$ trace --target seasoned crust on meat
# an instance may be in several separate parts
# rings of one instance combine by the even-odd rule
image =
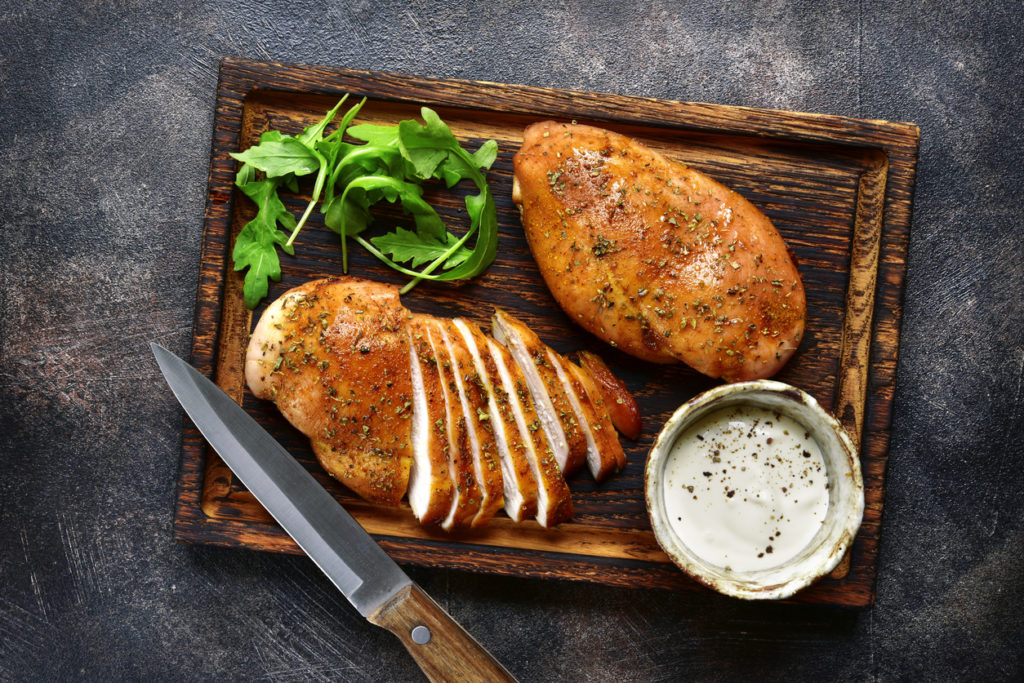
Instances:
[[[529,126],[514,161],[514,201],[519,205],[527,239],[547,286],[569,316],[589,331],[626,352],[649,361],[665,363],[681,360],[706,375],[734,381],[767,377],[775,374],[795,351],[803,334],[806,304],[802,281],[784,242],[767,217],[743,197],[701,173],[666,157],[620,134],[588,126],[547,121]]]
[[[411,445],[412,388],[409,371],[409,341],[405,326],[405,313],[395,287],[353,279],[313,281],[292,290],[270,306],[252,334],[246,361],[246,379],[255,396],[273,400],[283,415],[312,442],[314,452],[324,469],[366,500],[397,505],[406,492],[412,458]]]

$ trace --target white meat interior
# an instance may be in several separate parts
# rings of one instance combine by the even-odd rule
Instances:
[[[463,320],[456,318],[453,322],[459,331],[474,360],[474,364],[488,395],[488,403],[494,437],[500,457],[506,514],[512,519],[518,521],[522,519],[521,510],[524,499],[517,482],[509,444],[509,438],[505,430],[506,426],[496,400],[492,383],[472,334]]]
[[[567,440],[556,410],[524,342],[515,330],[502,324],[497,315],[493,319],[492,333],[494,337],[508,348],[524,376],[533,399],[534,405],[544,431],[560,469],[565,470],[569,452]]]
[[[573,410],[576,415],[578,423],[586,438],[587,448],[587,465],[592,475],[597,478],[601,470],[601,455],[594,437],[591,426],[591,417],[581,403],[587,398],[578,396],[573,385],[573,381],[559,356],[552,350],[548,348],[547,353],[548,361],[555,370],[568,398]]]
[[[410,331],[410,369],[413,398],[411,436],[413,460],[411,465],[408,492],[408,500],[413,513],[418,520],[422,520],[428,509],[434,475],[430,454],[430,416],[428,410],[422,373],[416,351],[416,347]]]
[[[458,368],[458,356],[453,347],[454,342],[441,325],[437,325],[451,361],[452,375],[454,379],[470,442],[474,472],[481,493],[480,507],[473,520],[473,526],[481,516],[486,514],[489,504],[489,496],[485,484],[486,478],[480,446],[480,439],[476,430],[476,420],[475,413],[468,398],[464,383]]]

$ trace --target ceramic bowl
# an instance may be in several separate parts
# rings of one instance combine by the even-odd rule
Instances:
[[[841,425],[808,394],[790,385],[774,381],[759,380],[720,386],[703,393],[681,406],[665,424],[649,454],[645,472],[645,486],[647,509],[657,541],[677,566],[697,581],[724,594],[745,599],[785,599],[834,569],[853,541],[861,522],[864,508],[864,488],[857,450]],[[673,446],[689,427],[713,412],[738,405],[753,406],[781,413],[801,424],[820,448],[828,480],[828,500],[824,520],[809,543],[792,558],[769,568],[740,571],[717,565],[697,554],[682,541],[668,520],[665,502],[666,459]]]

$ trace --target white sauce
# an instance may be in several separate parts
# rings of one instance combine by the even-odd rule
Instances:
[[[820,449],[801,424],[788,417],[760,407],[738,406],[714,411],[682,433],[673,446],[665,462],[665,504],[671,526],[680,539],[696,554],[709,562],[738,572],[772,568],[796,556],[811,540],[825,519],[828,503],[827,471]]]

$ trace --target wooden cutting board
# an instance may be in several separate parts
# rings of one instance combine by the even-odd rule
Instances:
[[[529,577],[580,580],[619,586],[703,590],[674,567],[657,545],[646,516],[642,487],[646,455],[662,424],[681,403],[716,383],[684,367],[653,366],[619,353],[574,325],[551,298],[529,252],[511,196],[512,159],[526,124],[543,119],[574,120],[619,131],[712,176],[747,197],[773,220],[795,254],[808,297],[807,333],[796,355],[776,378],[805,389],[841,420],[859,443],[867,497],[863,526],[846,560],[832,575],[798,594],[793,601],[864,607],[873,602],[897,359],[899,328],[919,130],[910,124],[478,82],[442,80],[352,70],[224,60],[220,71],[192,355],[193,364],[239,401],[317,477],[399,563]],[[243,306],[240,277],[229,257],[234,237],[254,213],[254,205],[232,187],[237,165],[227,154],[251,146],[268,127],[294,133],[317,120],[345,93],[368,100],[358,120],[389,124],[418,116],[420,105],[433,107],[470,148],[494,138],[501,151],[489,175],[497,206],[500,232],[498,258],[485,274],[463,286],[422,283],[402,299],[412,311],[470,318],[487,327],[494,307],[504,307],[524,321],[560,353],[586,348],[601,354],[635,394],[645,420],[640,441],[624,443],[629,461],[624,471],[598,486],[585,473],[572,479],[576,517],[553,531],[499,517],[485,530],[452,534],[418,526],[407,508],[389,509],[362,502],[321,472],[304,439],[267,403],[255,400],[244,387],[242,366],[248,333],[267,302],[305,280],[342,273],[338,239],[315,213],[297,241],[294,258],[282,256],[283,279],[254,314]],[[186,419],[175,521],[176,536],[182,541],[294,553],[301,552],[236,479]],[[464,230],[463,193],[436,188],[426,195],[454,231]],[[350,250],[350,273],[379,281],[405,282],[356,246]],[[286,199],[292,211],[301,211],[309,197]],[[380,217],[389,228],[402,217],[393,211]]]

